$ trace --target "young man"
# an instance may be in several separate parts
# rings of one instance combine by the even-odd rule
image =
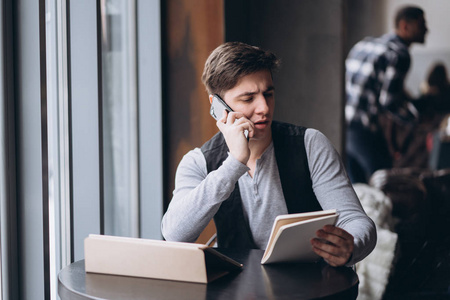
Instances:
[[[317,238],[310,240],[314,251],[333,266],[351,265],[361,260],[371,252],[376,242],[376,232],[373,222],[364,212],[347,177],[339,156],[326,137],[316,130],[272,121],[275,103],[272,73],[280,63],[273,53],[243,43],[233,42],[223,44],[213,51],[206,62],[202,79],[210,96],[217,94],[234,110],[226,114],[216,123],[220,132],[201,147],[188,152],[177,167],[176,184],[171,203],[162,221],[162,233],[167,240],[193,242],[213,217],[216,225],[219,247],[250,248],[265,249],[274,220],[277,215],[326,209],[337,209],[340,215],[337,226],[327,226],[317,231]],[[247,130],[249,139],[244,135]]]
[[[347,170],[353,184],[358,182],[367,183],[370,177],[376,170],[391,168],[393,164],[393,152],[399,154],[405,150],[400,148],[392,141],[386,141],[383,128],[379,121],[380,114],[387,114],[391,117],[402,122],[411,122],[415,116],[407,111],[408,103],[411,99],[404,90],[404,81],[410,66],[409,46],[413,43],[424,43],[427,28],[423,10],[417,7],[407,6],[398,10],[395,19],[395,33],[389,33],[377,38],[368,37],[356,44],[351,50],[346,61],[346,103],[345,114],[347,122],[346,146]]]

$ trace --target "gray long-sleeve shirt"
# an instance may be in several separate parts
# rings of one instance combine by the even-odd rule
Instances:
[[[257,162],[253,178],[248,174],[249,168],[230,155],[217,170],[207,173],[206,161],[201,150],[197,148],[187,153],[179,164],[176,175],[175,188],[171,202],[168,209],[163,218],[161,227],[162,233],[166,240],[188,242],[194,242],[218,210],[222,202],[227,199],[234,189],[236,181],[238,181],[243,204],[244,214],[249,223],[255,243],[261,249],[265,250],[275,217],[279,215],[288,213],[283,193],[272,143]],[[355,246],[352,258],[348,265],[354,264],[368,255],[376,245],[376,232],[374,223],[365,213],[348,179],[339,155],[326,137],[318,131],[313,129],[307,129],[305,133],[305,146],[314,192],[323,209],[337,209],[339,213],[337,225],[353,235]]]

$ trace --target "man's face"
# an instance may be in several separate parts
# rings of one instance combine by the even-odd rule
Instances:
[[[416,20],[408,21],[410,38],[411,42],[420,43],[424,43],[425,41],[425,36],[428,30],[426,25],[426,21],[423,16]]]
[[[267,70],[262,70],[242,77],[238,82],[235,87],[225,92],[224,96],[224,100],[234,111],[243,113],[248,119],[254,123],[255,127],[255,133],[252,139],[258,139],[271,138],[271,125],[274,108],[274,88],[271,73]]]

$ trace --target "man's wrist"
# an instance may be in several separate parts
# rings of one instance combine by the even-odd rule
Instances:
[[[247,172],[248,172],[249,168],[244,164],[238,160],[230,153],[228,153],[228,157],[227,158],[223,163],[222,167],[225,167],[227,174],[236,174],[233,176],[236,176],[236,180],[238,180],[241,176]]]

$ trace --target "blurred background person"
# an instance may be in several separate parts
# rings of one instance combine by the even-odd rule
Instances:
[[[385,136],[389,129],[383,123],[383,115],[396,121],[408,123],[414,121],[416,110],[410,102],[412,98],[405,92],[404,82],[411,63],[409,48],[412,43],[424,43],[427,28],[423,10],[415,6],[407,6],[399,9],[395,17],[395,31],[376,38],[368,37],[357,43],[350,51],[345,64],[346,68],[346,100],[345,115],[347,123],[345,151],[348,175],[353,183],[367,183],[372,173],[379,169],[392,168],[394,155],[402,150],[390,141],[396,137]]]
[[[434,119],[436,118],[441,119],[443,115],[450,113],[450,83],[448,79],[446,66],[442,63],[438,62],[431,67],[428,75],[426,81],[423,82],[421,86],[421,97],[416,101],[415,105],[420,114],[428,119]],[[438,120],[439,123],[442,120]]]

